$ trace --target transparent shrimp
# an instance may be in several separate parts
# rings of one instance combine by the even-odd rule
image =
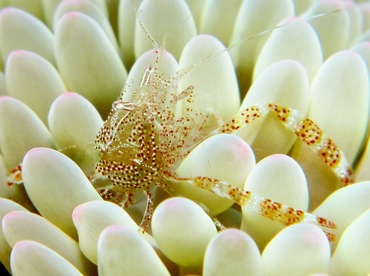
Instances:
[[[332,229],[336,228],[335,222],[295,209],[245,190],[236,187],[225,181],[204,176],[199,176],[192,178],[181,178],[175,172],[178,166],[195,146],[210,136],[220,133],[231,133],[269,113],[273,113],[279,121],[309,147],[336,176],[345,185],[353,182],[352,171],[343,153],[330,138],[325,135],[318,125],[295,110],[272,103],[249,107],[240,111],[230,120],[207,131],[203,130],[203,124],[210,114],[195,113],[191,107],[194,87],[190,86],[178,94],[177,90],[179,78],[183,77],[183,72],[171,78],[166,78],[160,75],[160,61],[163,51],[150,33],[138,14],[136,14],[141,29],[152,44],[157,57],[153,66],[148,66],[144,72],[142,79],[130,102],[124,101],[125,89],[113,106],[112,110],[96,139],[95,146],[101,152],[101,158],[96,167],[97,172],[111,179],[112,185],[98,188],[102,197],[126,207],[134,203],[134,194],[138,191],[143,191],[147,197],[147,205],[141,225],[144,232],[149,226],[153,210],[153,197],[151,191],[152,187],[159,187],[171,194],[170,186],[177,183],[186,183],[214,193],[222,197],[230,199],[241,206],[248,205],[252,206],[254,210],[263,216],[286,225],[304,221],[312,223],[324,228]],[[174,113],[179,102],[186,102],[186,111],[181,117]],[[325,230],[329,240],[334,240],[335,235]],[[195,65],[188,70],[195,69],[200,63]],[[321,14],[316,16],[325,16]]]
[[[207,133],[202,132],[202,123],[207,116],[200,113],[193,112],[191,108],[193,86],[190,86],[179,94],[175,94],[178,77],[164,79],[159,73],[159,62],[162,49],[156,49],[157,58],[154,66],[148,66],[144,73],[139,86],[130,102],[123,102],[124,90],[121,96],[113,105],[112,110],[96,139],[96,148],[101,152],[101,158],[96,167],[97,172],[109,178],[113,184],[108,187],[100,188],[100,193],[105,199],[113,201],[123,206],[130,206],[134,202],[133,197],[136,191],[143,191],[147,197],[147,206],[141,225],[144,232],[149,225],[153,210],[153,197],[151,191],[152,187],[159,187],[171,194],[170,184],[184,182],[215,193],[221,197],[230,199],[241,206],[248,204],[263,216],[286,225],[304,221],[313,223],[319,226],[331,229],[336,227],[335,223],[323,218],[295,209],[245,190],[236,187],[225,181],[202,176],[191,178],[180,178],[175,172],[178,166],[195,146],[211,135],[222,133],[232,133],[241,127],[271,112],[276,115],[279,121],[310,147],[318,156],[337,176],[345,184],[352,182],[352,172],[343,154],[331,139],[327,137],[317,125],[309,119],[302,116],[296,111],[291,109],[272,104],[250,107],[241,111],[231,120],[211,130]],[[175,115],[176,103],[186,101],[186,112],[181,116]],[[329,240],[334,240],[334,234],[327,232]]]

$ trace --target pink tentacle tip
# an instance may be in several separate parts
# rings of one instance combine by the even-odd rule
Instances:
[[[296,22],[302,22],[302,19],[298,17],[294,16],[291,16],[289,17],[284,20],[284,24],[286,24]]]
[[[19,211],[12,211],[8,213],[3,217],[3,223],[4,223],[9,220],[16,218],[19,216]]]
[[[109,233],[115,233],[119,232],[126,231],[127,227],[123,226],[124,225],[115,224],[113,225],[111,225],[107,227],[104,231],[104,232]]]
[[[34,241],[26,240],[22,240],[18,242],[13,246],[13,251],[18,251],[16,252],[22,251],[26,251],[35,249],[34,248]]]
[[[6,14],[14,12],[14,11],[18,9],[11,7],[6,7],[2,9],[1,8],[0,15],[4,16]]]
[[[11,56],[17,55],[16,56],[22,55],[26,55],[30,52],[29,51],[21,49],[17,50],[15,50],[10,53],[10,57]]]
[[[64,92],[62,95],[62,97],[68,97],[68,98],[76,96],[76,93],[72,92]]]
[[[11,102],[15,99],[12,97],[7,95],[4,95],[0,96],[0,101],[3,102],[7,102],[11,101]]]
[[[5,227],[9,224],[10,225],[14,224],[11,222],[17,221],[17,218],[18,220],[20,216],[19,211],[12,211],[8,213],[3,217],[2,222],[2,226]]]
[[[233,141],[232,145],[233,145],[234,150],[235,154],[239,155],[240,156],[247,156],[251,154],[253,154],[253,152],[249,146],[243,141],[245,140],[241,140],[239,141]]]
[[[79,206],[76,206],[78,207],[75,207],[72,213],[72,218],[74,223],[76,224],[76,222],[80,221],[83,216],[83,211],[80,209],[83,207]]]
[[[37,147],[30,149],[27,154],[28,155],[41,155],[39,154],[43,155],[44,153],[44,148],[40,147]]]

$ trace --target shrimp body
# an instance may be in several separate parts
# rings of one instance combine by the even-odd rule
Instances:
[[[140,84],[133,97],[132,102],[125,102],[122,97],[113,103],[111,112],[96,138],[95,146],[101,153],[100,161],[96,166],[97,171],[110,179],[114,185],[99,189],[102,197],[126,207],[132,204],[135,191],[143,191],[147,194],[148,204],[145,218],[142,224],[150,220],[152,198],[150,189],[155,186],[168,190],[164,179],[174,175],[174,170],[181,161],[200,140],[199,136],[194,135],[194,128],[195,122],[191,116],[176,116],[175,111],[180,100],[187,96],[191,102],[191,92],[193,88],[189,87],[179,94],[175,92],[177,88],[173,86],[173,82],[161,78],[158,74],[158,67],[147,66]]]

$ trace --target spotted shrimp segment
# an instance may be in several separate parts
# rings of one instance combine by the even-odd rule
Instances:
[[[346,185],[353,183],[353,173],[351,167],[349,166],[344,154],[332,140],[328,136],[324,134],[320,127],[310,119],[303,116],[297,111],[293,109],[284,107],[274,104],[269,104],[261,106],[252,106],[241,111],[229,122],[224,124],[221,128],[221,132],[226,133],[232,132],[255,120],[256,119],[265,115],[269,112],[273,112],[279,120],[284,126],[292,131],[307,145],[315,152],[318,156],[335,174],[342,183]]]
[[[12,170],[11,171],[7,178],[7,185],[10,186],[14,185],[15,184],[23,184],[22,171],[22,164],[19,164],[17,167]]]
[[[191,185],[213,192],[221,197],[229,199],[241,206],[249,206],[263,216],[274,221],[276,221],[286,226],[301,222],[306,222],[314,224],[320,227],[332,229],[336,229],[337,227],[335,223],[322,217],[319,217],[309,213],[289,207],[281,203],[257,195],[253,193],[234,186],[227,182],[207,177],[196,177],[194,178],[179,178],[171,179],[172,182],[185,182]],[[335,234],[324,231],[330,241],[335,240]]]

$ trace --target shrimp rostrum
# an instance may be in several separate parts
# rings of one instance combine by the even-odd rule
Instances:
[[[179,74],[169,78],[164,77],[160,70],[161,49],[155,49],[156,61],[145,69],[141,80],[137,85],[128,101],[125,95],[131,87],[126,86],[118,100],[113,103],[112,110],[96,138],[95,146],[100,152],[100,160],[96,166],[96,171],[110,180],[109,184],[99,187],[98,190],[104,199],[112,201],[124,207],[128,207],[134,203],[134,196],[138,190],[145,193],[147,198],[147,204],[141,227],[145,231],[149,225],[153,210],[153,187],[160,188],[171,194],[171,186],[180,183],[185,183],[216,194],[221,197],[226,198],[241,206],[249,204],[262,216],[286,225],[305,221],[315,224],[323,228],[330,240],[334,239],[334,234],[327,231],[336,227],[335,223],[323,218],[284,205],[271,199],[267,199],[238,187],[221,179],[214,179],[204,175],[185,178],[177,175],[176,170],[181,163],[198,144],[211,136],[224,133],[232,133],[247,124],[270,113],[275,115],[280,122],[316,153],[318,158],[328,166],[345,185],[351,182],[351,171],[343,154],[333,142],[313,121],[300,115],[297,111],[271,103],[246,108],[240,111],[230,120],[216,124],[207,124],[208,115],[192,111],[191,106],[194,87],[190,86],[177,94]]]

